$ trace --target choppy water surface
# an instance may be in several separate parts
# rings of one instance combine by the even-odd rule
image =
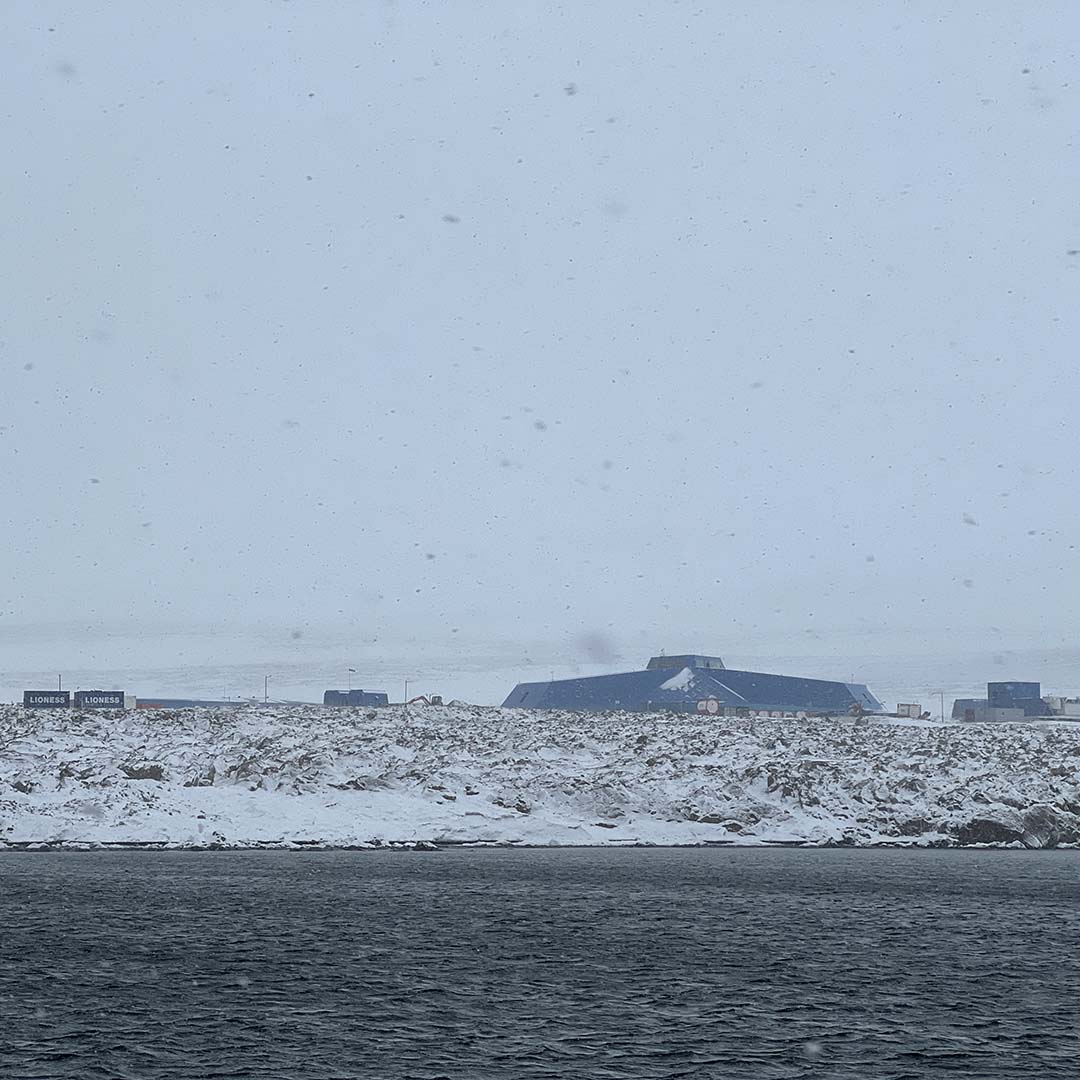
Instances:
[[[1080,853],[727,850],[453,851],[434,853],[139,853],[11,855],[0,858],[0,1077],[33,1078],[336,1080],[340,1078],[760,1078],[849,1077],[870,1080],[956,1076],[976,1080],[1080,1077],[1076,1011],[1080,993]]]

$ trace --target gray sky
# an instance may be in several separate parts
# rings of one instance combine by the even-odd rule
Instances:
[[[83,661],[130,667],[168,663],[170,634],[205,643],[203,654],[252,660],[307,647],[394,663],[426,649],[464,663],[492,652],[541,664],[633,666],[655,649],[721,651],[734,666],[748,656],[829,655],[846,678],[847,654],[1073,647],[1080,588],[1078,289],[1080,281],[1077,12],[1073,4],[660,4],[32,3],[5,5],[2,205],[0,499],[6,542],[0,613],[0,668]]]

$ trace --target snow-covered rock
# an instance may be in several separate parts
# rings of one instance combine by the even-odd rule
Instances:
[[[580,714],[458,706],[363,709],[276,706],[166,712],[78,713],[0,708],[0,845],[360,846],[427,843],[624,844],[776,843],[1060,846],[1080,843],[1080,729],[1065,724],[943,725],[865,720],[743,720],[681,714]]]

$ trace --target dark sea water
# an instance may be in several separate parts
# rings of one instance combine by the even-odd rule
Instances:
[[[340,853],[85,853],[0,856],[0,1078],[339,1080],[358,1078],[806,1078],[1018,1080],[1080,1077],[1080,853],[645,849]]]

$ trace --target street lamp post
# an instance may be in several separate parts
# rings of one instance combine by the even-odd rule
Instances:
[[[264,675],[264,704],[268,702],[268,681],[271,675]]]
[[[356,673],[356,669],[350,667],[346,670],[348,670],[348,689],[351,693],[352,686],[351,685],[351,675]]]

